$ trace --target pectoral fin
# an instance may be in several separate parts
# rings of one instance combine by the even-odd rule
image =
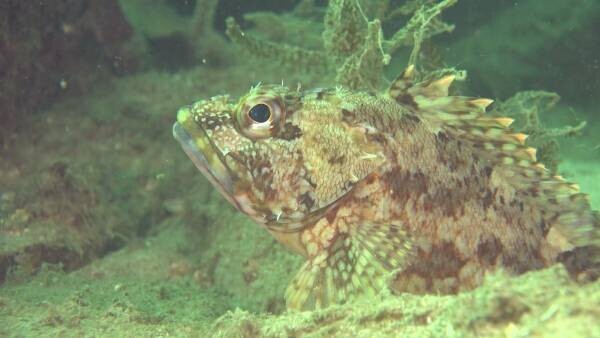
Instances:
[[[364,224],[351,229],[349,233],[340,234],[331,246],[320,251],[306,262],[290,284],[286,292],[287,308],[299,310],[309,310],[317,308],[323,308],[332,304],[343,303],[361,296],[374,296],[385,286],[389,273],[401,268],[410,249],[410,243],[405,233],[398,225]]]

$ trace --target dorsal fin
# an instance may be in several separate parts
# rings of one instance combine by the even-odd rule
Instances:
[[[442,76],[442,77],[419,83],[418,85],[415,85],[414,80],[416,71],[414,65],[411,65],[393,81],[388,90],[388,94],[398,102],[402,102],[402,99],[408,99],[421,96],[431,98],[448,97],[448,89],[455,79],[455,75],[451,74]]]
[[[444,132],[470,147],[475,155],[493,166],[494,172],[511,185],[531,205],[536,207],[545,215],[547,226],[559,232],[571,245],[565,251],[573,247],[588,246],[600,247],[600,221],[597,212],[591,210],[587,195],[580,192],[578,186],[558,176],[553,176],[536,157],[536,149],[524,145],[527,135],[513,132],[509,127],[513,120],[511,118],[490,116],[485,114],[486,107],[494,101],[488,99],[456,96],[448,96],[448,89],[454,79],[453,75],[449,75],[420,82],[415,81],[415,68],[411,65],[391,84],[388,94],[398,102],[409,107],[412,112],[431,127],[434,132]],[[600,263],[600,253],[591,260]]]
[[[414,73],[415,69],[414,65],[409,65],[404,72],[399,75],[391,84],[388,90],[388,94],[393,98],[397,100],[404,95],[407,94],[407,90],[413,86]]]

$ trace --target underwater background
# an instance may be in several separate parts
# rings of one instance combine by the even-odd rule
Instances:
[[[367,23],[342,11],[341,20],[327,23],[326,13],[356,0],[42,0],[38,1],[0,0],[0,337],[68,336],[154,336],[279,337],[297,336],[522,337],[600,337],[600,282],[577,284],[561,265],[511,278],[501,272],[490,275],[479,289],[455,295],[396,295],[304,313],[285,312],[284,290],[303,260],[280,245],[269,234],[228,204],[196,169],[173,138],[171,129],[178,107],[219,94],[241,95],[258,83],[279,83],[306,88],[342,86],[381,90],[412,61],[425,71],[447,70],[465,79],[456,86],[457,93],[496,99],[490,113],[515,117],[515,128],[531,135],[529,142],[549,169],[579,184],[597,211],[600,206],[600,1],[594,0],[397,0],[359,0],[363,17],[381,24],[384,41],[369,38],[349,43],[344,34]],[[373,59],[349,72],[341,72],[340,60],[349,45]]]

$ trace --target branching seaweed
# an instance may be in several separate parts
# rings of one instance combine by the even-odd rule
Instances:
[[[243,47],[248,52],[258,57],[277,60],[284,65],[299,68],[303,71],[309,71],[335,75],[336,85],[341,85],[350,89],[377,90],[381,88],[384,68],[390,61],[392,55],[402,48],[413,46],[407,63],[419,65],[422,56],[427,54],[423,44],[434,36],[452,31],[454,26],[442,21],[440,16],[443,11],[456,4],[458,0],[409,0],[397,8],[392,8],[390,0],[367,1],[351,0],[330,0],[324,18],[324,30],[322,34],[322,50],[311,50],[296,46],[264,40],[245,34],[232,17],[227,19],[227,34],[233,42]],[[556,137],[576,135],[586,126],[585,121],[573,126],[551,129],[544,128],[541,124],[539,114],[553,107],[559,100],[558,94],[539,91],[528,91],[519,93],[502,103],[498,104],[490,114],[515,117],[514,129],[529,135],[528,144],[538,149],[538,159],[546,165],[552,172],[556,172],[558,164],[558,144]],[[398,30],[387,39],[383,35],[381,19],[368,20],[368,15],[380,18],[384,21],[392,20],[402,16],[411,16],[403,27]],[[466,72],[453,67],[421,72],[420,79],[425,80],[452,74],[458,80],[465,80]],[[294,13],[317,13],[313,0],[305,0],[295,9]]]
[[[229,17],[226,21],[227,28],[226,33],[233,42],[243,47],[245,50],[254,55],[263,58],[274,59],[284,64],[299,66],[308,69],[312,67],[319,69],[323,62],[323,60],[327,60],[324,53],[317,51],[312,51],[299,47],[276,43],[256,38],[248,35],[243,32],[233,17]]]
[[[214,22],[215,14],[219,0],[202,0],[196,2],[195,8],[187,34],[189,40],[195,42],[194,45],[196,48],[195,53],[202,63],[208,63],[213,65],[226,64],[229,60],[226,52],[226,40],[214,30]]]
[[[213,29],[214,25],[214,20],[215,14],[219,0],[205,0],[201,1],[197,1],[193,15],[192,32],[198,35],[206,35],[215,33]]]
[[[300,47],[263,40],[245,34],[233,18],[227,18],[227,34],[233,42],[241,46],[250,53],[261,58],[275,59],[287,66],[300,67],[304,71],[335,72],[336,84],[353,89],[379,90],[383,79],[383,69],[389,62],[392,54],[402,47],[412,45],[417,46],[413,50],[413,62],[417,60],[422,41],[441,33],[451,31],[454,27],[443,22],[438,18],[443,10],[455,4],[457,0],[444,0],[438,3],[432,4],[427,0],[413,1],[409,3],[417,10],[404,9],[405,13],[412,13],[412,17],[405,26],[386,40],[381,27],[381,21],[377,19],[369,21],[358,0],[330,0],[324,19],[323,50],[310,50]],[[378,13],[389,7],[388,1],[369,2],[368,13]],[[312,1],[301,1],[302,12],[310,12],[309,7],[314,5]],[[380,7],[374,9],[373,4]]]
[[[559,102],[560,98],[559,94],[542,91],[522,91],[507,100],[498,104],[490,113],[497,116],[507,116],[516,119],[512,127],[517,131],[529,135],[527,141],[528,145],[537,148],[538,160],[545,164],[551,172],[556,173],[559,164],[558,155],[559,149],[557,139],[558,137],[578,135],[586,125],[586,121],[582,121],[575,126],[566,126],[559,128],[545,128],[541,122],[540,114],[551,109]]]
[[[384,42],[386,52],[391,54],[401,47],[412,45],[418,46],[425,40],[429,39],[434,36],[443,33],[450,32],[454,29],[454,25],[448,24],[442,21],[439,17],[442,11],[454,5],[459,0],[445,0],[433,5],[422,4],[414,13],[412,17],[404,27],[396,32],[389,40]]]

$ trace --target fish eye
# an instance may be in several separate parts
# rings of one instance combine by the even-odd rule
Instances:
[[[270,107],[265,104],[261,103],[254,105],[248,112],[249,117],[255,122],[260,123],[268,122],[271,116],[271,111]]]
[[[237,123],[240,131],[246,136],[254,140],[271,137],[280,131],[284,123],[286,115],[286,111],[281,99],[277,97],[264,97],[254,97],[248,100],[243,101],[236,114]]]

